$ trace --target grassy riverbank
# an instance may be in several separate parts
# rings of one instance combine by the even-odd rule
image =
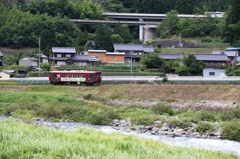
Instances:
[[[238,129],[240,121],[239,95],[238,91],[240,86],[222,85],[206,85],[208,86],[200,85],[132,85],[105,85],[97,87],[86,87],[39,85],[0,85],[0,114],[21,118],[28,120],[32,118],[39,117],[47,120],[58,121],[62,120],[67,121],[85,122],[100,125],[108,125],[114,119],[118,119],[122,120],[127,119],[131,119],[131,126],[140,125],[152,125],[155,121],[159,121],[157,127],[161,127],[163,123],[173,124],[179,128],[183,129],[191,126],[193,122],[196,126],[195,130],[203,134],[209,132],[213,132],[220,128],[223,128],[222,138],[238,141],[240,141],[240,130]],[[206,106],[207,104],[217,102],[223,105],[227,98],[230,102],[225,106],[220,105],[216,106]],[[198,101],[187,105],[181,102],[183,101],[194,100]],[[203,100],[202,105],[197,105],[199,100]],[[179,104],[183,107],[177,107],[176,104]],[[212,125],[217,122],[219,125]]]
[[[107,158],[111,159],[118,158],[129,158],[143,159],[150,158],[148,159],[165,158],[173,158],[184,159],[197,158],[212,159],[216,158],[221,159],[233,159],[238,157],[220,152],[216,152],[198,149],[181,147],[169,146],[169,145],[150,140],[140,139],[139,138],[127,135],[123,135],[118,133],[106,134],[96,130],[88,129],[79,129],[71,131],[61,130],[33,125],[26,124],[13,121],[0,120],[0,158],[10,159],[17,158],[21,159],[30,158],[42,158],[46,159],[59,158]]]

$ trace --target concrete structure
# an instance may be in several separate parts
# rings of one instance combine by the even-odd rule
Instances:
[[[87,20],[75,19],[71,19],[70,21],[78,24],[97,24],[101,23],[102,24],[113,25],[122,24],[126,24],[130,26],[139,26],[139,40],[145,43],[146,42],[156,37],[156,29],[159,22],[155,22],[149,21],[150,22],[144,21],[125,21],[107,20]]]
[[[108,20],[89,20],[75,19],[71,19],[70,21],[75,23],[86,24],[104,24],[111,25],[122,24],[126,24],[130,26],[139,26],[139,40],[145,43],[146,42],[152,39],[156,36],[156,28],[159,23],[164,19],[166,18],[166,14],[152,14],[132,13],[116,13],[104,12],[103,15],[108,17],[110,19]],[[179,14],[178,17],[183,18],[205,18],[207,17],[206,13],[205,15],[193,15]],[[219,14],[218,12],[208,12],[209,14],[213,15],[213,13],[217,15]],[[216,16],[216,17],[221,18],[223,17],[220,16]]]
[[[203,69],[203,77],[210,78],[211,78],[226,77],[225,70],[221,69],[211,68],[207,68]]]
[[[19,66],[39,66],[38,63],[39,65],[39,60],[35,58],[30,57],[26,57],[19,60]]]
[[[223,18],[224,14],[224,12],[205,12],[205,15],[208,16],[220,18]]]
[[[98,57],[100,61],[101,60],[104,63],[124,63],[125,56],[125,52],[108,52],[105,50],[88,50],[88,55],[91,57]]]
[[[4,51],[0,50],[0,66],[4,65],[3,64],[2,60],[4,56],[3,52]]]

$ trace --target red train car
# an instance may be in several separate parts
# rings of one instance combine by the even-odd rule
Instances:
[[[49,74],[49,80],[51,84],[56,84],[60,85],[67,84],[87,85],[98,85],[100,84],[102,80],[101,76],[101,72],[99,71],[94,71],[76,70],[72,70],[70,71],[50,71]]]

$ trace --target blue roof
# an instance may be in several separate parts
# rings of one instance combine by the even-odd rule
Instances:
[[[226,51],[235,51],[240,50],[240,47],[235,47],[237,48],[228,48],[224,50]]]

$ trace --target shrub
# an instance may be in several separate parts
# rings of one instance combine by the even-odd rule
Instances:
[[[150,117],[146,116],[145,117],[141,117],[135,118],[131,120],[132,122],[132,124],[137,125],[150,125],[154,124],[154,120],[156,120]]]
[[[229,121],[234,119],[235,118],[240,119],[240,109],[239,108],[237,109],[225,111],[220,114],[220,118],[224,121]]]
[[[92,124],[95,125],[108,125],[111,121],[111,119],[105,116],[105,114],[101,112],[96,112],[98,113],[94,113],[90,115],[87,119],[87,122]]]
[[[212,122],[216,121],[216,119],[215,115],[211,112],[204,110],[197,112],[196,119],[197,117],[198,121],[211,121]]]
[[[221,138],[226,139],[238,141],[240,141],[240,120],[232,120],[232,121],[225,123],[223,127],[222,128]]]
[[[173,109],[172,108],[169,104],[160,102],[156,104],[151,107],[151,108],[154,112],[155,113],[159,115],[166,114],[164,113],[171,115],[175,114],[174,113]]]
[[[86,100],[88,100],[92,98],[93,96],[93,95],[89,93],[90,94],[85,95],[83,98]]]
[[[200,122],[196,125],[195,130],[201,134],[206,133],[208,130],[208,132],[212,132],[216,130],[215,125],[207,122]]]
[[[168,79],[165,75],[162,79],[162,81],[163,83],[168,82]]]
[[[174,120],[170,120],[169,123],[173,124],[177,127],[182,128],[186,128],[191,126],[192,124],[188,121],[185,119],[172,119]]]

